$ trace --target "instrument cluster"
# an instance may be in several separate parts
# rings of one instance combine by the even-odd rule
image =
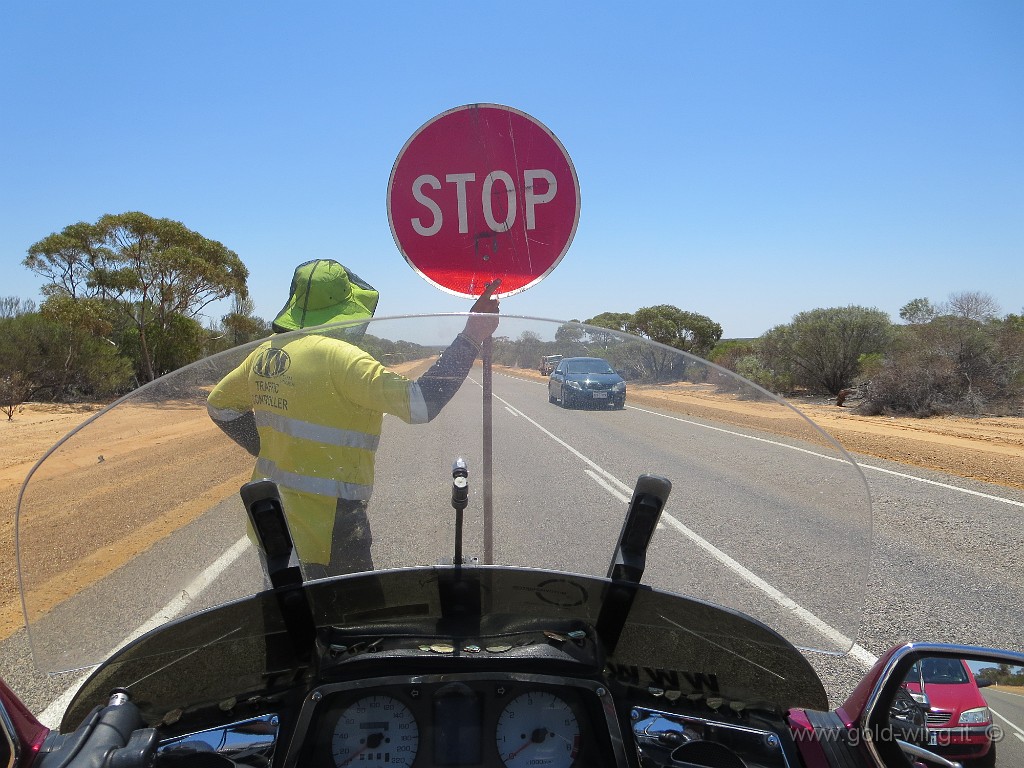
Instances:
[[[759,716],[714,718],[691,711],[661,711],[638,704],[617,707],[610,692],[598,681],[547,675],[507,673],[476,673],[400,676],[322,685],[307,694],[295,719],[273,713],[169,739],[161,743],[157,757],[170,759],[169,767],[185,764],[199,753],[219,753],[236,765],[263,768],[272,764],[288,768],[529,768],[615,768],[639,763],[642,768],[687,764],[786,768],[799,762],[791,739],[781,738],[783,724]]]
[[[540,675],[452,674],[366,680],[322,686],[307,696],[291,743],[302,746],[285,758],[285,765],[319,766],[325,768],[435,768],[569,768],[583,764],[597,768],[621,763],[618,754],[610,764],[609,757],[621,751],[621,738],[610,695],[598,683]]]

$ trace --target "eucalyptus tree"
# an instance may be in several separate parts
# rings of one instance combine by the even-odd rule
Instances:
[[[186,329],[191,333],[192,325],[181,320],[194,321],[199,312],[211,302],[234,295],[246,298],[248,272],[238,255],[219,242],[196,233],[180,222],[136,212],[103,215],[96,223],[77,222],[31,245],[23,265],[50,281],[44,288],[45,296],[98,300],[112,307],[130,332],[132,346],[137,345],[139,373],[144,380],[151,380],[180,362],[181,349],[176,348],[175,335]]]
[[[861,356],[884,353],[888,348],[892,338],[892,325],[888,315],[881,310],[852,305],[844,307],[820,308],[799,313],[794,316],[791,323],[777,326],[765,333],[758,341],[759,356],[774,376],[784,379],[791,377],[796,384],[835,395],[852,384],[858,373]]]
[[[602,313],[587,321],[591,325],[630,333],[700,357],[706,357],[724,333],[720,324],[701,314],[680,309],[672,305],[664,304],[641,308],[632,313]],[[681,359],[678,355],[646,345],[623,345],[615,349],[615,355],[640,378],[652,378],[656,380],[683,376],[686,372],[679,367]]]

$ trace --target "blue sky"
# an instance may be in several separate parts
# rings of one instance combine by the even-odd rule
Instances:
[[[409,268],[392,239],[384,200],[391,167],[405,142],[425,121],[450,108],[476,102],[505,104],[531,114],[555,132],[573,160],[581,189],[581,215],[574,243],[546,280],[502,303],[507,313],[571,320],[667,302],[721,322],[726,337],[756,336],[805,309],[852,304],[878,307],[897,319],[900,306],[918,296],[940,301],[956,290],[987,291],[1010,313],[1024,306],[1024,2],[597,2],[439,3],[50,1],[6,3],[0,13],[0,275],[0,295],[39,300],[40,279],[20,265],[30,244],[72,223],[131,210],[177,220],[236,251],[247,266],[257,314],[269,319],[281,308],[294,265],[315,257],[338,258],[382,291],[377,315],[466,310],[470,302],[438,291]]]

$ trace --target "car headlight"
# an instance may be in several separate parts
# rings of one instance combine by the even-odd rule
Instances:
[[[565,384],[571,388],[578,390],[582,390],[583,386],[582,382],[578,381],[566,381]]]
[[[970,724],[979,724],[991,722],[990,710],[986,707],[980,707],[962,712],[959,719],[959,724],[963,725]]]
[[[612,386],[612,391],[617,392],[624,392],[626,387],[625,382],[618,382]]]

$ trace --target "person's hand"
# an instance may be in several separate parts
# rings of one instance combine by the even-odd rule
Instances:
[[[492,295],[499,289],[501,281],[499,277],[491,282],[486,284],[482,293],[470,309],[471,314],[463,333],[479,346],[492,335],[498,324],[499,300]]]

